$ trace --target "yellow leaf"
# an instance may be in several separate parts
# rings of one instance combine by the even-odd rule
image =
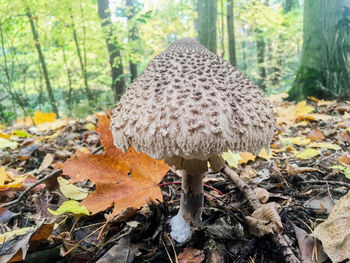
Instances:
[[[303,160],[309,159],[320,154],[320,151],[312,148],[309,148],[301,152],[295,154],[295,158],[296,157],[300,159],[304,159]]]
[[[22,138],[31,137],[33,136],[31,135],[27,132],[23,130],[14,130],[12,133],[12,135]]]
[[[17,178],[13,181],[9,183],[2,185],[0,185],[0,190],[3,190],[9,188],[20,188],[22,186],[23,182],[27,177],[27,175],[25,175]]]
[[[302,146],[309,144],[311,141],[311,140],[306,138],[302,136],[297,136],[299,137],[290,137],[282,138],[281,141],[283,144],[292,144]]]
[[[53,122],[56,118],[56,114],[54,113],[43,113],[39,110],[34,113],[34,115],[33,119],[36,125],[37,125],[48,122]]]
[[[11,136],[0,132],[0,138],[9,139],[10,137]]]
[[[248,152],[245,153],[241,152],[240,154],[241,160],[239,160],[239,164],[244,164],[249,162],[250,160],[255,161],[256,155],[255,157],[252,153]]]
[[[8,232],[1,234],[0,235],[0,244],[4,244],[3,243],[13,239],[13,238],[17,236],[21,236],[27,234],[30,230],[34,230],[34,227],[24,227],[26,228],[21,228]]]
[[[238,166],[239,161],[242,160],[242,159],[239,153],[233,153],[229,150],[228,152],[224,152],[222,155],[222,158],[228,163],[230,167],[237,168]]]
[[[314,142],[310,144],[309,147],[314,148],[325,148],[335,150],[340,150],[341,148],[340,146],[335,144],[323,142]]]
[[[265,148],[264,147],[258,155],[259,157],[264,159],[267,160],[273,157],[273,150],[270,149],[270,153],[269,154],[267,153]]]
[[[96,126],[92,123],[88,122],[90,123],[85,124],[84,127],[86,130],[91,130],[92,131],[96,130]]]
[[[17,148],[17,142],[12,142],[6,139],[0,137],[0,149],[10,148],[13,149]]]
[[[67,200],[69,201],[65,201],[56,211],[54,211],[49,208],[47,208],[50,213],[54,215],[59,215],[70,212],[76,215],[85,214],[85,215],[89,215],[89,212],[87,208],[79,203],[78,201],[74,200]]]
[[[0,124],[0,129],[5,129],[7,127],[3,124]]]
[[[69,183],[70,182],[62,177],[58,177],[57,180],[59,184],[60,191],[62,192],[64,196],[70,199],[78,200],[82,200],[86,198],[88,195],[88,191],[84,189],[78,187],[74,185]]]
[[[6,177],[7,179],[7,174],[5,170],[5,167],[0,167],[0,186],[3,186],[5,183]]]
[[[302,101],[298,103],[295,107],[295,111],[294,115],[297,116],[306,115],[312,112],[313,110],[314,112],[314,107],[309,105],[307,105],[306,101]]]
[[[350,127],[349,127],[345,130],[348,132],[350,132]]]

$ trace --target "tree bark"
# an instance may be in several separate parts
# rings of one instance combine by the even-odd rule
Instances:
[[[72,109],[72,89],[73,91],[72,84],[72,76],[71,71],[68,65],[67,60],[67,59],[65,51],[64,46],[61,46],[63,56],[62,57],[64,66],[66,70],[68,83],[69,90],[68,91],[68,95],[66,99],[66,102],[68,107],[69,113],[69,115],[71,115]]]
[[[312,96],[323,99],[350,99],[350,68],[349,64],[350,54],[350,0],[315,0],[313,1],[305,1],[304,6],[304,32],[301,62],[295,79],[292,88],[289,92],[289,99],[294,100],[302,100],[310,96]]]
[[[198,39],[200,43],[214,53],[216,53],[217,49],[217,42],[216,44],[217,38],[216,28],[217,14],[217,0],[197,0],[197,13],[198,11],[197,26],[196,24],[198,35]]]
[[[257,58],[259,75],[260,79],[258,84],[263,91],[266,91],[266,77],[265,58],[265,42],[262,30],[258,29],[255,29],[256,38]]]
[[[229,58],[231,65],[236,67],[237,65],[236,55],[235,46],[235,41],[234,22],[234,0],[227,0],[227,26],[228,34],[229,54]]]
[[[285,1],[283,5],[283,11],[286,13],[290,12],[293,9],[299,7],[299,0],[285,0]]]
[[[53,112],[56,113],[57,117],[59,117],[58,109],[57,106],[56,101],[54,97],[53,92],[50,81],[48,71],[46,65],[45,58],[42,52],[41,47],[39,40],[39,36],[35,26],[34,22],[29,6],[27,6],[26,9],[26,14],[30,23],[32,33],[35,44],[39,58],[43,73],[47,90],[51,106]]]
[[[118,101],[124,92],[125,87],[125,83],[123,75],[123,68],[120,50],[116,41],[115,42],[115,38],[112,26],[111,13],[109,9],[109,0],[98,0],[98,14],[101,20],[101,25],[104,30],[105,34],[105,39],[109,55],[109,62],[111,67],[112,83],[112,88],[114,91],[115,96],[115,100]]]
[[[137,28],[135,24],[132,20],[134,17],[136,13],[135,5],[137,2],[137,0],[126,0],[127,12],[127,16],[129,31],[128,42],[131,43],[137,40]],[[129,58],[129,63],[131,78],[131,83],[137,76],[137,64],[132,61],[134,60],[130,59]]]

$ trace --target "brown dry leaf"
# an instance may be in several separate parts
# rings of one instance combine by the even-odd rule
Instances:
[[[350,154],[344,154],[342,155],[337,158],[338,163],[343,164],[350,165]]]
[[[340,199],[335,205],[333,209],[329,215],[326,221],[318,225],[313,232],[313,236],[320,240],[322,243],[324,250],[330,259],[334,262],[340,262],[350,258],[350,196],[350,192],[349,192]]]
[[[179,254],[177,258],[179,263],[200,263],[204,261],[205,259],[204,251],[192,248],[184,248],[184,250],[183,252]]]
[[[41,173],[44,170],[50,166],[54,159],[53,155],[49,153],[47,154],[46,154],[37,172],[37,173]]]
[[[262,203],[266,203],[268,200],[270,196],[270,194],[267,190],[263,188],[258,187],[254,189],[254,190],[256,194],[256,195],[260,201]]]
[[[89,179],[96,185],[96,190],[85,199],[81,204],[88,208],[92,214],[102,211],[109,207],[114,206],[113,217],[128,207],[133,207],[138,208],[146,204],[147,199],[162,200],[162,196],[161,191],[158,185],[170,167],[161,160],[156,160],[143,153],[137,153],[133,148],[129,148],[126,154],[114,146],[111,132],[109,129],[110,115],[98,116],[99,123],[97,128],[102,144],[105,148],[105,154],[97,154],[95,155],[78,151],[76,156],[62,164],[63,173],[70,176],[73,182],[77,182]]]
[[[312,141],[317,141],[325,139],[325,138],[321,130],[317,129],[313,130],[307,135],[307,138],[311,140]]]
[[[292,165],[287,164],[287,169],[288,175],[294,175],[306,172],[321,172],[321,171],[315,168],[309,167],[300,167],[295,164],[290,164]]]
[[[246,216],[245,218],[249,227],[249,232],[254,235],[261,237],[268,234],[272,234],[281,232],[283,230],[283,226],[279,215],[276,209],[278,207],[278,203],[272,202],[270,203],[264,204],[259,208],[253,212],[251,216]]]
[[[295,224],[291,223],[295,232],[297,239],[300,252],[301,256],[302,262],[307,263],[321,263],[327,260],[328,258],[326,254],[325,254],[319,241],[317,241],[304,230],[296,226]],[[317,248],[315,251],[315,244]]]

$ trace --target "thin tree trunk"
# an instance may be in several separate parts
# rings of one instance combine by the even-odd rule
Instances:
[[[217,49],[217,42],[216,44],[217,38],[216,28],[217,14],[217,0],[197,0],[197,13],[198,11],[197,25],[198,39],[200,43],[214,53],[216,53]]]
[[[221,35],[220,39],[222,52],[221,53],[221,57],[224,57],[225,53],[225,47],[224,43],[225,37],[225,32],[224,27],[225,29],[224,20],[224,0],[220,0],[220,9],[221,15],[220,13],[221,21],[220,20],[221,28]]]
[[[235,66],[236,68],[237,64],[235,47],[235,41],[234,22],[234,0],[227,0],[227,26],[228,34],[229,54],[229,58],[231,65]]]
[[[63,46],[61,46],[63,55],[62,57],[63,59],[63,63],[66,70],[67,75],[68,85],[69,89],[67,99],[67,103],[69,111],[69,115],[71,115],[72,109],[72,90],[73,90],[72,86],[72,82],[71,71],[67,63],[67,60],[65,50]]]
[[[243,60],[242,70],[245,71],[247,68],[247,63],[246,48],[246,42],[244,39],[241,44],[242,48],[242,52]]]
[[[257,56],[258,67],[259,75],[260,79],[258,84],[263,91],[266,91],[266,77],[265,58],[265,41],[263,36],[263,32],[259,29],[255,29],[256,38]]]
[[[42,52],[39,40],[38,32],[37,32],[31,12],[28,6],[26,8],[26,14],[29,20],[33,37],[38,54],[40,63],[42,68],[48,94],[51,106],[53,112],[56,113],[57,117],[59,117],[58,109],[57,106],[56,101],[54,97],[52,88],[51,86],[47,68],[44,56]]]
[[[98,0],[98,13],[101,20],[101,25],[105,32],[105,39],[109,55],[109,62],[111,67],[112,83],[112,88],[114,91],[115,96],[115,100],[118,101],[124,92],[125,83],[123,75],[123,67],[120,49],[119,49],[118,45],[115,40],[116,36],[114,34],[112,26],[111,13],[109,7],[109,0]]]
[[[137,28],[135,24],[132,20],[136,14],[135,5],[137,2],[137,0],[126,0],[127,12],[127,18],[128,22],[129,32],[128,42],[131,43],[136,40],[137,40]],[[137,64],[135,63],[130,59],[129,58],[129,63],[131,78],[131,83],[137,76]]]
[[[13,91],[12,81],[9,72],[7,60],[7,56],[5,50],[5,45],[3,32],[2,25],[0,22],[0,30],[1,44],[4,61],[4,68],[5,74],[7,81],[7,90],[10,95],[12,102],[16,102],[20,107],[25,115],[28,115],[26,110],[21,99],[18,95],[14,89]],[[5,87],[6,89],[6,85],[4,85]]]
[[[81,53],[80,47],[78,39],[77,32],[75,27],[74,18],[72,12],[72,10],[70,10],[71,24],[74,42],[76,47],[78,57],[79,61],[85,89],[86,95],[90,104],[95,105],[93,95],[89,87],[88,82],[87,71],[86,67],[86,63],[84,63],[85,58],[83,58],[83,56]]]

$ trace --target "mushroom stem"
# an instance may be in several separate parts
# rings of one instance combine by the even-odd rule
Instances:
[[[201,221],[202,210],[203,202],[203,175],[206,170],[207,172],[207,162],[199,160],[188,160],[184,159],[181,165],[181,169],[183,170],[182,181],[182,190],[181,195],[180,208],[178,214],[173,218],[171,222],[172,230],[171,235],[176,241],[180,242],[184,242],[191,234],[190,227],[191,223],[197,223]]]

